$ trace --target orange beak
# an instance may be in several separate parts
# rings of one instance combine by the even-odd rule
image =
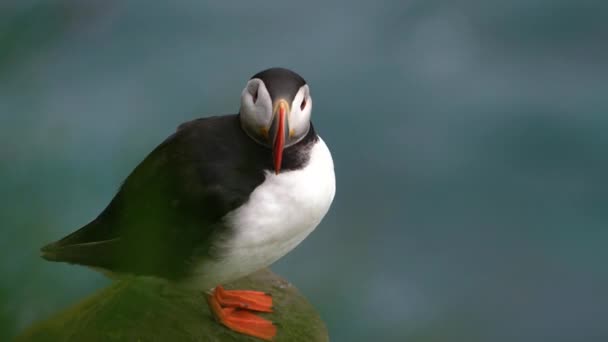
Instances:
[[[273,126],[275,126],[276,132],[274,136],[273,149],[273,157],[275,173],[279,174],[281,168],[284,146],[285,146],[286,132],[286,114],[288,106],[284,99],[279,102],[277,113],[274,120]]]

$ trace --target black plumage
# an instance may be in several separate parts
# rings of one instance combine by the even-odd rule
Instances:
[[[264,181],[266,172],[273,172],[272,151],[250,139],[241,128],[238,114],[193,120],[181,125],[177,131],[152,151],[129,175],[111,202],[97,218],[77,231],[56,242],[42,248],[43,257],[52,261],[60,261],[96,267],[116,272],[158,276],[174,280],[188,275],[194,260],[203,257],[216,258],[221,256],[222,251],[215,248],[213,242],[232,232],[222,219],[226,214],[244,204],[254,189]],[[287,171],[302,168],[308,163],[308,150],[318,139],[312,125],[305,138],[284,150],[282,170]]]

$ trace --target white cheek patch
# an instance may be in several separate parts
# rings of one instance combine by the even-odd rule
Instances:
[[[272,105],[270,96],[263,82],[258,79],[252,79],[247,84],[241,95],[241,106],[240,111],[243,122],[251,131],[251,133],[263,127],[269,126],[272,119]],[[254,93],[256,97],[254,102]]]
[[[272,119],[272,103],[270,95],[265,86],[261,81],[260,89],[259,87],[258,92],[258,98],[255,104],[257,113],[260,120],[260,125],[264,127],[268,127],[271,123]]]
[[[312,104],[312,100],[309,95],[309,90],[307,85],[305,85],[300,88],[291,105],[291,110],[289,120],[290,128],[292,139],[299,140],[306,134],[309,128],[310,122]],[[303,100],[307,100],[304,109],[300,108]]]

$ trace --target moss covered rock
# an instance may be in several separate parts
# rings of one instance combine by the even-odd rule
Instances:
[[[132,279],[118,281],[76,304],[43,321],[36,323],[17,337],[17,341],[191,341],[258,341],[260,340],[239,334],[228,329],[216,322],[208,307],[203,293],[167,293],[157,284],[132,277]],[[273,295],[274,312],[260,315],[275,322],[278,326],[276,341],[328,341],[327,331],[318,314],[308,301],[287,281],[268,270],[263,270],[225,286],[228,289],[251,289],[269,292]]]

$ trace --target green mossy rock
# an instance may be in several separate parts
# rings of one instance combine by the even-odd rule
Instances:
[[[133,278],[119,281],[45,320],[34,324],[17,337],[16,341],[132,341],[260,341],[260,340],[233,332],[216,322],[210,312],[203,294],[169,293],[162,294],[160,285]],[[228,289],[253,289],[269,292],[273,295],[274,312],[260,315],[275,322],[278,326],[276,341],[329,341],[326,327],[313,307],[290,283],[268,270],[263,270],[225,286]]]

